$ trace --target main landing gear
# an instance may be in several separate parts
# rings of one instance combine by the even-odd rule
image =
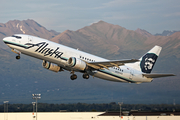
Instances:
[[[73,80],[77,79],[77,75],[73,73],[75,72],[73,70],[71,73],[72,75],[70,77],[71,80]],[[89,79],[89,74],[85,73],[84,73],[82,77],[85,79]]]
[[[73,80],[77,79],[77,75],[75,74],[74,74],[70,76],[71,80]]]
[[[89,75],[86,73],[84,73],[83,76],[84,79],[89,79]]]
[[[70,77],[72,81],[73,80],[77,79],[77,75],[73,73],[75,72],[73,71],[71,71],[71,75],[72,74]]]

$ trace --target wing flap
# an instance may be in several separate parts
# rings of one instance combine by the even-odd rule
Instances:
[[[127,63],[131,63],[139,61],[140,60],[134,59],[129,59],[125,60],[113,60],[107,61],[93,62],[88,62],[87,65],[96,69],[101,69],[105,68],[108,69],[108,67],[115,67],[113,66],[117,67],[121,66]]]
[[[144,76],[148,78],[158,78],[162,77],[175,76],[174,74],[141,74]]]

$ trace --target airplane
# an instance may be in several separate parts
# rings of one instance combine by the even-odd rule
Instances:
[[[176,76],[173,74],[163,74],[151,73],[155,63],[161,51],[162,47],[156,45],[144,55],[139,59],[130,59],[114,60],[110,60],[90,54],[82,51],[59,44],[45,39],[29,35],[23,34],[17,34],[4,38],[3,41],[7,46],[11,48],[12,52],[17,53],[16,59],[20,59],[20,55],[23,54],[42,60],[42,66],[47,69],[56,72],[60,72],[65,70],[70,71],[70,79],[73,80],[77,79],[75,72],[79,72],[83,73],[83,78],[88,79],[90,75],[98,78],[116,82],[134,83],[138,84],[152,82],[153,78],[165,77],[170,76]]]

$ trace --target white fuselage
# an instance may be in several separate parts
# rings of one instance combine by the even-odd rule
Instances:
[[[56,64],[64,69],[71,71],[79,71],[75,69],[74,69],[68,65],[67,60],[71,57],[75,57],[81,59],[82,61],[89,62],[109,61],[109,60],[90,54],[85,52],[68,47],[48,40],[28,35],[18,35],[21,36],[21,39],[13,37],[7,37],[2,40],[9,46],[9,47],[29,56],[30,56]],[[105,69],[90,69],[86,71],[89,74],[96,77],[112,81],[120,82],[139,83],[146,82],[150,82],[153,80],[150,78],[143,77],[142,72],[137,70],[130,67],[130,64],[125,64],[125,65],[117,67],[110,67],[109,69],[103,68]],[[81,71],[79,72],[83,72],[85,71]]]

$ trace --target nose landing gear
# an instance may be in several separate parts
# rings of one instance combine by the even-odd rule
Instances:
[[[20,55],[16,56],[17,61],[19,58],[20,60]]]
[[[21,52],[19,52],[19,51],[15,49],[11,49],[11,51],[19,55],[16,56],[17,61],[19,58],[20,60],[20,56]]]

